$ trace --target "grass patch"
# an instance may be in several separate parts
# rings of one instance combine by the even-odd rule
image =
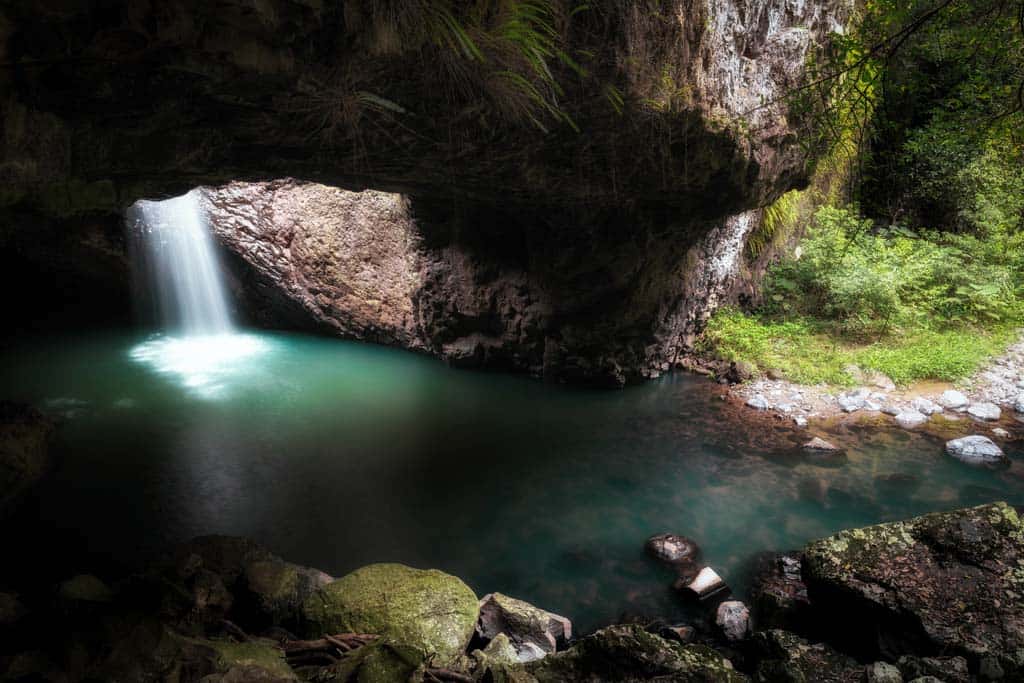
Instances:
[[[851,364],[885,373],[896,383],[904,386],[919,380],[958,381],[970,375],[988,359],[1003,352],[1018,337],[1015,326],[1007,324],[986,329],[961,328],[938,331],[923,329],[891,334],[872,342],[855,341],[835,333],[830,322],[801,317],[781,320],[762,315],[749,315],[733,309],[721,309],[709,321],[701,342],[701,351],[725,360],[750,362],[762,371],[779,370],[791,381],[806,384],[825,383],[842,387],[853,386],[854,380],[843,368]]]

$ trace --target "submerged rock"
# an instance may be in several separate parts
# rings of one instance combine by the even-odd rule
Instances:
[[[840,451],[841,449],[833,444],[819,437],[815,437],[803,444],[802,448],[806,451],[824,453],[835,453]]]
[[[750,611],[742,601],[730,600],[720,603],[716,611],[716,624],[729,641],[740,641],[745,639],[750,629]]]
[[[536,607],[526,602],[498,593],[485,595],[479,602],[479,619],[476,626],[477,636],[489,641],[504,633],[509,641],[519,662],[533,661],[556,651],[558,645],[566,643],[572,636],[572,626],[569,619]]]
[[[949,455],[968,464],[977,465],[989,465],[998,464],[1005,461],[1006,457],[1002,450],[989,438],[981,435],[972,435],[948,441],[945,448]]]
[[[704,600],[723,591],[728,590],[728,587],[722,578],[710,567],[702,567],[691,580],[687,576],[676,582],[676,587],[685,591],[699,599]]]
[[[638,625],[620,625],[606,628],[578,641],[568,650],[522,666],[524,671],[540,683],[572,681],[587,681],[591,683],[652,680],[735,683],[748,680],[746,676],[734,670],[730,661],[706,646],[673,642],[647,632]],[[531,679],[505,679],[527,681]]]
[[[668,533],[664,533],[649,537],[645,543],[645,551],[651,556],[659,560],[669,563],[675,563],[693,561],[697,559],[700,553],[699,547],[693,540],[679,535]]]
[[[994,657],[1009,675],[1024,675],[1024,525],[1015,510],[1003,502],[946,513],[935,513],[905,521],[846,531],[806,546],[804,573],[815,608],[843,616],[843,622],[835,625],[852,647],[893,657],[908,654],[930,655],[939,652],[962,656],[977,666],[984,657]]]
[[[398,645],[412,648],[426,655],[433,655],[442,663],[447,663],[465,651],[476,626],[479,613],[478,601],[472,590],[458,578],[436,570],[420,570],[397,564],[374,564],[359,569],[319,589],[305,601],[302,609],[307,632],[312,638],[327,633],[355,632],[379,635]]]
[[[991,421],[995,421],[999,419],[1001,414],[1000,408],[992,402],[983,402],[970,405],[966,412],[972,416],[982,420]]]

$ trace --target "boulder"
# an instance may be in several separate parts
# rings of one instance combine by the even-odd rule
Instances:
[[[969,402],[967,397],[961,392],[956,390],[951,389],[943,392],[939,398],[938,403],[945,408],[955,410],[966,407]]]
[[[948,441],[945,446],[946,452],[953,457],[972,465],[995,465],[1006,461],[1006,457],[1002,450],[989,438],[981,435],[972,435]]]
[[[742,601],[730,600],[720,603],[716,611],[716,624],[729,641],[740,641],[746,638],[750,630],[750,611]]]
[[[49,444],[54,431],[54,423],[38,411],[26,405],[0,400],[0,516],[6,516],[15,508],[52,467]]]
[[[576,642],[567,650],[521,666],[523,670],[540,683],[572,681],[587,681],[591,683],[655,680],[663,681],[736,683],[748,680],[746,676],[734,670],[730,661],[707,646],[674,642],[648,632],[638,625],[619,625],[606,628]]]
[[[327,633],[354,632],[380,635],[392,643],[417,650],[425,655],[434,655],[440,664],[447,663],[464,652],[474,632],[479,614],[478,601],[472,590],[458,578],[436,570],[419,570],[399,564],[374,564],[359,569],[326,585],[307,598],[302,607],[305,630],[312,638]]]
[[[692,540],[683,536],[667,533],[653,535],[645,541],[645,551],[651,556],[659,560],[669,563],[692,562],[699,558],[700,550],[696,543]]]
[[[757,660],[757,673],[756,680],[768,682],[774,681],[828,683],[863,683],[866,669],[854,659],[838,652],[824,644],[813,644],[791,633],[781,630],[758,631],[754,636],[753,642]]]
[[[917,397],[911,402],[912,408],[921,414],[929,416],[943,411],[941,406],[924,397]]]
[[[895,420],[898,425],[905,429],[912,429],[928,422],[928,417],[916,410],[906,410],[896,415]]]
[[[984,657],[992,658],[1011,676],[1024,675],[1024,581],[1024,525],[1015,510],[1003,502],[950,512],[930,514],[910,520],[845,531],[805,547],[804,576],[814,608],[844,616],[835,626],[852,651],[873,652],[890,658],[914,654],[929,656],[937,652],[964,657],[976,668]]]
[[[524,601],[518,600],[499,593],[490,593],[479,601],[479,619],[476,626],[476,634],[486,640],[491,641],[501,634],[506,636],[515,652],[517,662],[533,661],[556,651],[557,647],[572,638],[572,626],[569,619],[538,608]]]
[[[757,394],[747,399],[746,406],[761,411],[765,411],[769,409],[770,405],[767,399],[762,394]]]
[[[57,591],[57,596],[60,603],[66,606],[107,603],[113,599],[113,592],[104,582],[92,575],[78,575],[59,584]]]
[[[240,614],[239,621],[246,623],[249,627],[260,631],[269,626],[295,626],[300,619],[302,605],[314,592],[330,583],[334,579],[324,572],[274,559],[255,560],[245,565],[236,592],[238,597],[236,608]]]
[[[801,568],[801,559],[798,553],[787,553],[781,554],[767,553],[759,557],[750,589],[751,604],[755,620],[759,628],[779,628],[802,631],[808,628],[812,616],[811,607],[807,594],[807,588],[802,579]]]
[[[992,402],[983,402],[970,405],[967,410],[968,414],[978,419],[989,421],[995,421],[999,419],[1001,414],[1000,408]]]

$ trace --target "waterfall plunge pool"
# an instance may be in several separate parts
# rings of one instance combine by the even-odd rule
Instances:
[[[627,615],[684,616],[684,605],[669,587],[672,574],[642,554],[645,537],[666,530],[697,539],[707,560],[742,594],[748,562],[758,551],[791,549],[840,529],[999,499],[1024,504],[1024,451],[1010,443],[1011,468],[997,471],[973,469],[944,456],[941,439],[898,429],[844,426],[825,436],[847,449],[848,460],[838,467],[822,467],[798,450],[807,433],[767,423],[720,400],[716,386],[681,373],[622,391],[595,392],[548,385],[528,378],[454,370],[435,360],[396,350],[311,336],[260,332],[182,339],[126,332],[24,340],[4,350],[0,396],[32,403],[65,419],[57,437],[58,468],[4,533],[8,555],[63,579],[79,570],[131,567],[149,553],[198,534],[220,533],[254,537],[285,558],[339,575],[369,562],[390,561],[443,569],[464,578],[477,592],[502,591],[571,617],[581,633]]]

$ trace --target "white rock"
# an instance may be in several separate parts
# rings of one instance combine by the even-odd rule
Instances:
[[[898,425],[905,429],[912,429],[928,421],[929,418],[916,410],[906,410],[896,415],[895,420]]]
[[[1020,413],[1024,413],[1024,393],[1017,394],[1014,404],[1014,408],[1015,412]]]
[[[760,411],[768,410],[770,406],[766,398],[760,394],[756,394],[748,399],[746,402],[747,406]]]
[[[881,409],[881,405],[877,402],[870,400],[864,402],[864,409],[868,411],[876,412]]]
[[[903,683],[903,677],[899,669],[895,666],[891,664],[883,662],[876,662],[866,668],[866,673],[867,683]]]
[[[977,465],[996,464],[1005,460],[1006,456],[998,446],[987,437],[980,435],[972,435],[947,442],[945,447],[948,454],[966,463]]]
[[[714,594],[726,588],[725,582],[714,570],[709,567],[704,567],[691,582],[685,587],[694,593],[697,597],[702,599]]]
[[[943,392],[938,401],[939,404],[948,409],[958,409],[967,406],[968,400],[966,396],[961,392],[956,390],[951,389]]]
[[[841,450],[833,444],[819,437],[814,437],[802,446],[803,449],[808,451],[829,452],[835,452]]]
[[[888,404],[890,405],[885,405],[882,409],[883,413],[891,416],[895,416],[900,414],[904,410],[899,406],[892,404]]]
[[[1008,431],[1000,427],[995,427],[997,428],[993,428],[992,432],[996,437],[1004,439],[1008,438],[1011,435]]]
[[[998,420],[1001,414],[1000,408],[992,402],[983,402],[970,405],[967,411],[970,415],[979,419],[993,421]]]
[[[843,411],[849,413],[862,409],[871,392],[867,388],[862,388],[855,391],[840,395],[838,399],[838,404]]]
[[[729,641],[740,641],[746,638],[750,625],[750,612],[743,602],[731,600],[720,603],[716,612],[716,623]]]
[[[806,417],[802,416],[794,416],[794,422],[797,427],[804,428],[808,426],[808,421]]]
[[[912,405],[915,410],[925,415],[931,415],[937,413],[942,412],[942,407],[928,399],[919,396],[912,401]]]

